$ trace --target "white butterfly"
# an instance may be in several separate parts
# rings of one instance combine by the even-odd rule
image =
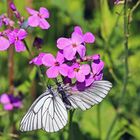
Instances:
[[[112,84],[108,81],[103,80],[101,81],[96,81],[89,87],[85,89],[87,90],[81,91],[73,91],[70,86],[64,86],[64,88],[61,84],[57,84],[57,91],[56,91],[50,87],[48,87],[48,90],[37,98],[33,103],[26,114],[23,118],[20,125],[20,130],[23,131],[30,131],[38,129],[42,129],[48,132],[54,132],[58,131],[64,127],[67,123],[68,119],[67,109],[73,109],[80,108],[81,110],[85,110],[90,108],[94,105],[100,103],[103,99],[108,93],[112,86]]]

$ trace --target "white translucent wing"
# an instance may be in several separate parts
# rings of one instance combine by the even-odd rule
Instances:
[[[64,104],[61,99],[58,95],[54,95],[54,96],[49,93],[50,92],[46,92],[44,93],[36,99],[29,109],[27,113],[23,118],[20,125],[20,130],[23,131],[30,131],[43,128],[42,129],[48,132],[54,132],[58,131],[64,127],[67,123],[68,117],[66,108],[64,105]]]
[[[72,94],[68,94],[68,96],[67,97],[71,104],[71,105],[70,109],[74,109],[79,108],[82,110],[85,110],[90,108],[94,105],[99,103],[103,100],[110,90],[112,86],[112,84],[108,81],[103,80],[101,81],[96,81],[89,87],[83,91],[78,91],[74,92],[69,90],[67,92]]]
[[[44,104],[45,101],[47,101],[52,98],[52,95],[47,91],[41,95],[35,100],[31,106],[28,111],[23,118],[20,124],[20,130],[23,131],[30,131],[38,129],[41,129],[42,127],[42,108]]]
[[[64,104],[59,96],[56,96],[53,100],[45,101],[42,111],[42,120],[43,130],[47,131],[48,132],[54,132],[58,131],[64,127],[67,123],[68,119],[68,116],[66,108]]]

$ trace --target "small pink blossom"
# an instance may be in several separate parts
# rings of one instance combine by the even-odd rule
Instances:
[[[12,27],[13,27],[14,23],[14,21],[13,21],[6,16],[7,15],[2,14],[0,17],[0,27],[3,25],[9,26],[8,25]]]
[[[21,108],[22,104],[22,100],[20,96],[15,96],[12,94],[3,93],[0,97],[0,103],[3,105],[4,109],[5,110],[10,111],[14,109],[15,108]]]
[[[98,80],[102,80],[103,74],[104,63],[101,59],[100,61],[100,55],[97,54],[93,56],[93,61],[91,65],[92,69],[92,72],[87,76],[85,81],[86,85],[86,87],[90,86],[94,81]]]
[[[7,34],[8,38],[9,38],[10,44],[14,44],[15,46],[16,51],[19,52],[27,50],[26,49],[26,47],[22,40],[26,38],[27,34],[27,32],[23,29],[14,29],[14,30]]]
[[[50,24],[44,19],[49,18],[49,12],[46,8],[42,7],[38,10],[40,11],[33,10],[35,9],[27,8],[28,13],[31,15],[28,19],[28,24],[32,27],[37,27],[38,26],[43,29],[48,29],[50,26]]]
[[[0,51],[2,51],[7,50],[10,46],[9,40],[6,38],[2,36],[0,36],[0,43],[1,41],[0,46]]]
[[[86,49],[84,45],[82,44],[83,42],[83,38],[78,33],[74,32],[71,37],[72,38],[66,38],[62,37],[57,40],[57,47],[62,50],[63,50],[64,56],[67,60],[71,60],[74,59],[74,58],[77,52],[79,54],[81,58],[85,56]]]
[[[83,39],[84,43],[94,43],[95,41],[95,36],[90,32],[86,32],[84,35],[83,32],[80,26],[75,26],[74,28],[74,32],[78,33],[80,36],[81,34],[81,36]]]
[[[86,77],[86,74],[87,76],[90,72],[90,66],[87,64],[79,65],[81,64],[76,63],[74,64],[69,68],[68,75],[69,78],[75,78],[78,80],[76,81],[83,82],[84,82]]]
[[[64,76],[67,76],[68,71],[68,67],[67,64],[62,63],[64,62],[64,57],[62,53],[58,52],[56,58],[51,54],[49,54],[49,53],[43,56],[42,60],[43,64],[47,67],[49,67],[47,71],[46,72],[47,76],[50,78],[55,78],[60,74]]]
[[[43,56],[47,54],[45,53],[40,53],[37,57],[33,58],[29,63],[29,64],[33,64],[32,63],[38,66],[42,65],[43,63],[42,62],[42,58],[45,57]]]

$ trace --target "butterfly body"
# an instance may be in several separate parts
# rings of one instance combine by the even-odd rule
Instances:
[[[60,83],[56,83],[57,85],[57,90],[60,95],[61,95],[62,99],[63,103],[64,102],[67,109],[70,107],[71,107],[71,103],[68,99],[67,96],[66,91],[62,86]],[[68,108],[68,106],[69,106],[69,107]]]

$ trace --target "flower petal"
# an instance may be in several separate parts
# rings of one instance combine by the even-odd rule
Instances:
[[[49,18],[49,13],[48,9],[44,8],[45,7],[40,7],[39,11],[39,15],[40,14],[42,18]]]
[[[79,34],[77,32],[73,32],[72,35],[72,37],[71,38],[73,43],[80,44],[84,42],[83,37]]]
[[[84,45],[80,45],[78,46],[77,47],[77,51],[81,58],[83,58],[85,55],[86,51],[86,47]]]
[[[74,32],[75,32],[81,35],[82,37],[83,35],[82,30],[80,26],[75,26],[74,28]]]
[[[75,76],[77,80],[77,81],[82,82],[86,81],[85,80],[85,75],[80,72],[77,72]]]
[[[98,74],[102,71],[100,70],[103,70],[104,66],[104,62],[100,60],[97,60],[93,62],[92,65],[92,70],[94,74]]]
[[[13,110],[13,106],[10,102],[9,104],[5,104],[4,106],[4,110],[11,111],[9,110]]]
[[[90,66],[88,64],[84,64],[80,66],[80,72],[84,74],[84,75],[88,75],[90,72]]]
[[[47,29],[50,28],[50,24],[44,19],[40,19],[39,26],[39,27],[43,29]]]
[[[95,80],[102,80],[103,78],[103,72],[102,71],[97,75],[95,76]]]
[[[30,25],[32,27],[37,27],[38,26],[40,22],[40,18],[36,15],[32,15],[34,16],[30,16],[28,19],[28,25]]]
[[[67,46],[69,47],[65,47],[63,51],[64,51],[64,56],[67,60],[71,60],[74,59],[75,53],[76,55],[76,50],[74,50],[72,46]]]
[[[70,79],[75,77],[75,73],[72,67],[69,66],[68,69],[68,78],[70,78]]]
[[[59,50],[56,57],[56,61],[60,63],[61,65],[64,61],[64,56]]]
[[[92,56],[93,60],[99,60],[100,59],[100,55],[98,54],[96,54]]]
[[[44,55],[42,59],[42,63],[46,66],[51,67],[49,66],[54,66],[54,64],[56,61],[56,60],[52,54],[48,53],[49,54]]]
[[[88,76],[88,79],[86,75],[86,77],[85,84],[86,82],[85,86],[87,87],[91,85],[95,80],[95,79],[92,73]]]
[[[22,106],[22,102],[21,101],[17,101],[13,103],[13,106],[17,108],[20,108]]]
[[[46,75],[47,73],[48,78],[56,78],[59,74],[58,67],[54,66],[52,67],[51,67],[47,70]]]
[[[33,9],[27,7],[26,10],[27,10],[29,14],[34,15],[39,13],[39,12]]]
[[[0,51],[2,51],[7,50],[10,46],[10,45],[9,41],[5,38],[1,36],[0,37],[0,43],[1,41],[0,46]]]
[[[20,40],[24,39],[25,37],[26,39],[27,33],[24,29],[20,29],[17,34],[17,35],[19,39]]]
[[[15,46],[16,52],[19,52],[27,50],[26,49],[25,44],[21,41],[19,40],[15,42]]]
[[[17,36],[17,32],[19,31],[15,30],[14,31],[10,31],[12,32],[8,31],[7,34],[10,44],[13,44],[16,40]]]
[[[42,59],[44,56],[45,55],[47,54],[45,53],[40,53],[37,57],[33,58],[29,63],[30,64],[34,63],[34,64],[39,66],[43,64]]]
[[[67,76],[68,75],[68,71],[69,69],[67,65],[65,64],[63,64],[59,66],[59,73],[63,75],[63,76]]]
[[[95,41],[95,37],[92,33],[88,32],[86,33],[85,33],[83,37],[85,42],[88,43],[94,43]]]
[[[1,95],[0,98],[0,103],[5,104],[10,103],[10,100],[7,94],[5,93]]]
[[[63,49],[68,46],[72,44],[71,43],[70,39],[62,37],[58,39],[57,42],[57,46],[59,49]]]

